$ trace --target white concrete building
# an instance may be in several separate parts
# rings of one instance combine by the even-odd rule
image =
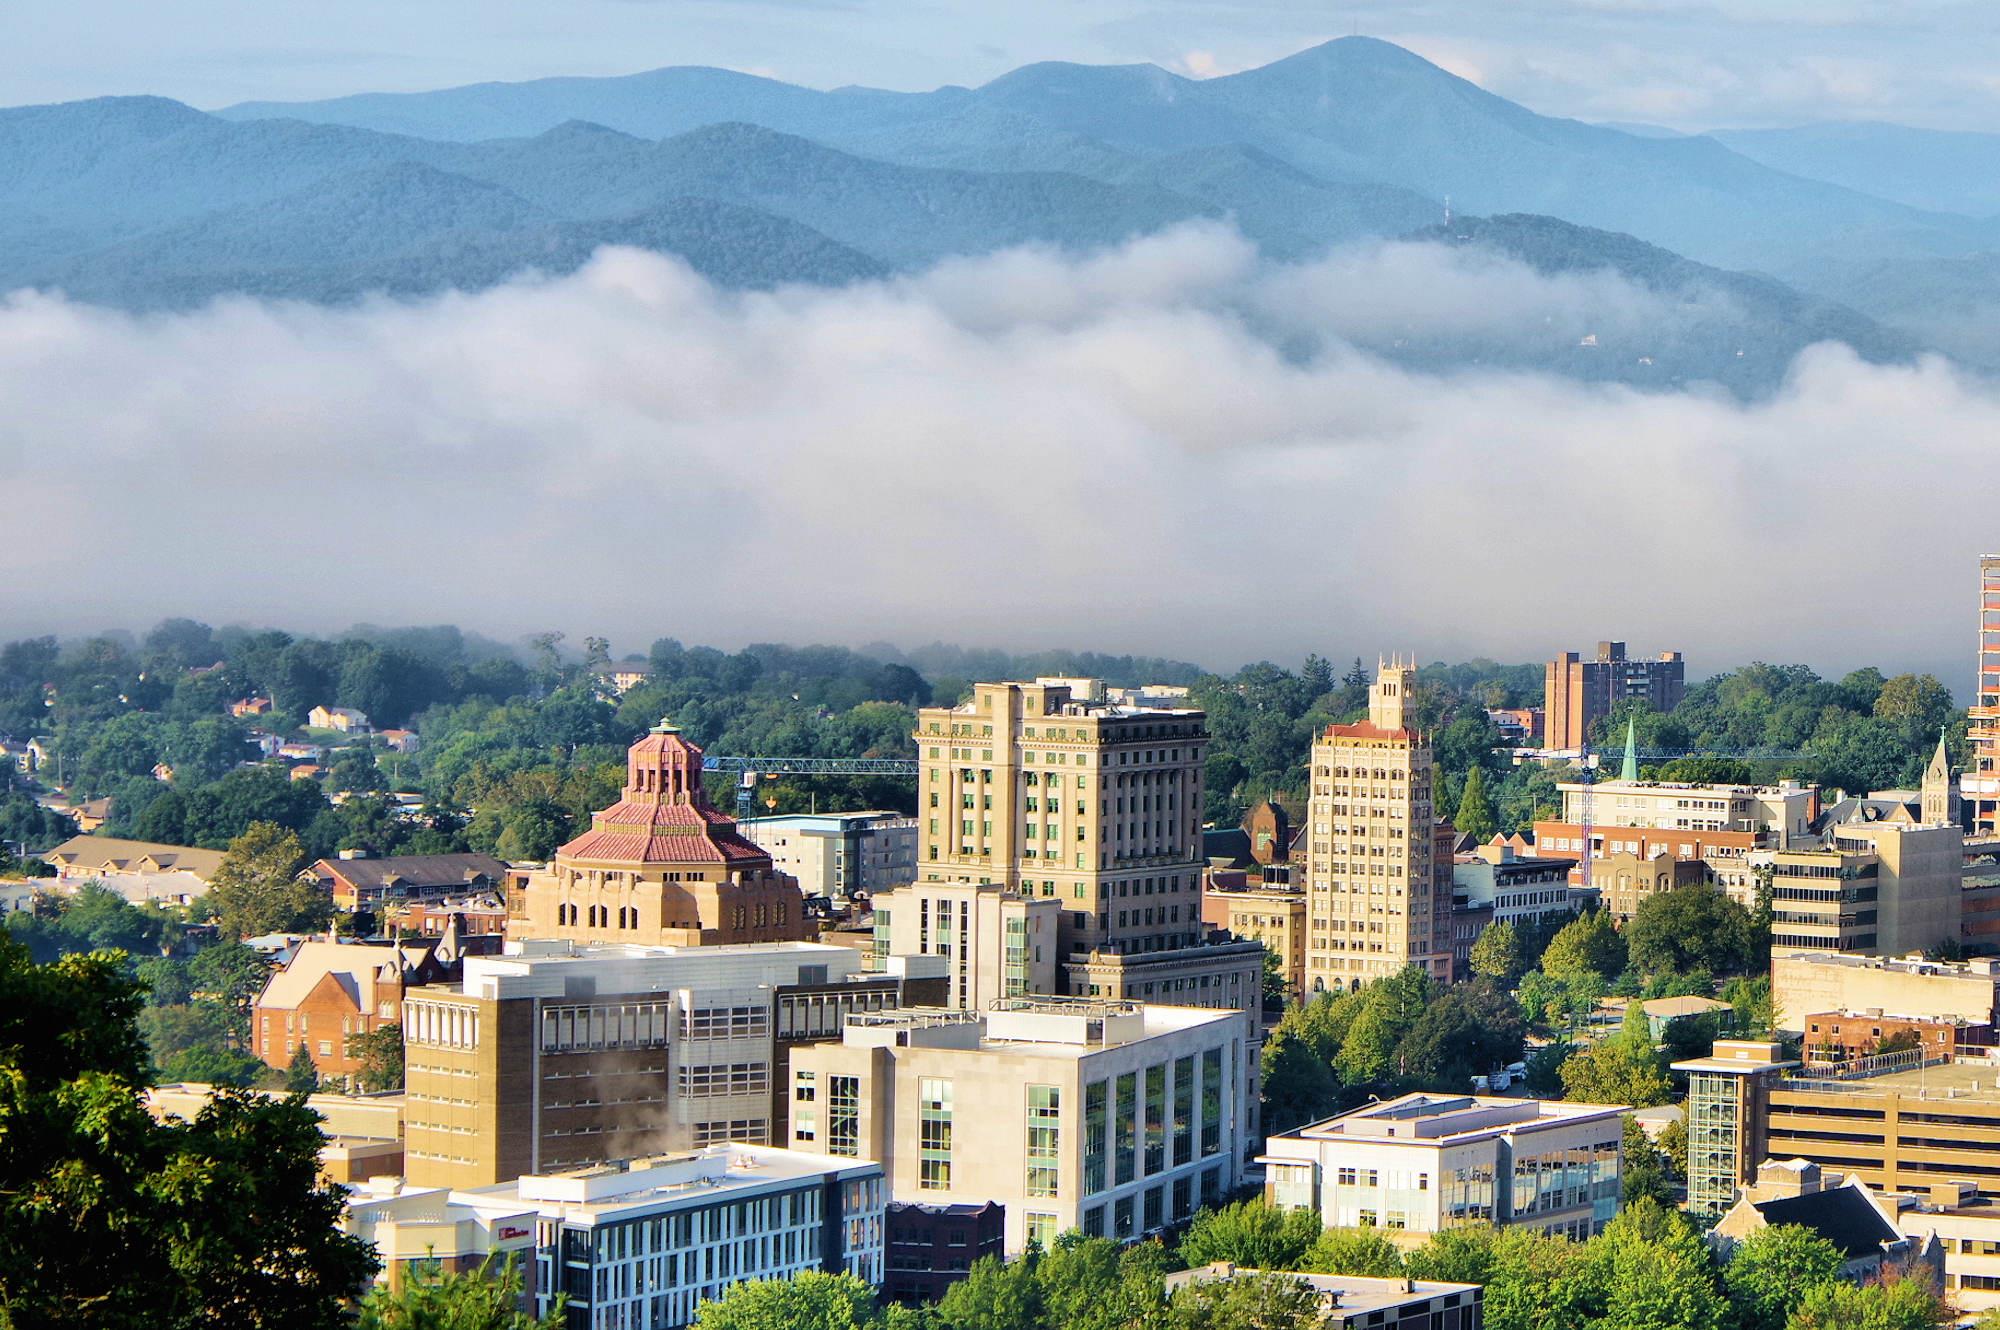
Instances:
[[[918,819],[891,811],[874,810],[861,812],[785,815],[740,819],[737,831],[771,855],[775,868],[796,878],[805,895],[844,900],[857,895],[870,896],[913,881],[917,876]]]
[[[982,1010],[1005,998],[1054,993],[1058,990],[1059,925],[1063,904],[1056,898],[1031,896],[993,883],[914,883],[874,898],[874,955],[879,959],[895,956],[935,956],[944,960],[949,980],[946,1006]]]
[[[1623,1106],[1413,1093],[1269,1138],[1260,1161],[1267,1167],[1266,1199],[1279,1207],[1316,1209],[1326,1225],[1430,1232],[1471,1223],[1524,1224],[1581,1239],[1600,1231],[1619,1206]]]
[[[689,1153],[634,1159],[563,1173],[523,1176],[504,1184],[467,1190],[404,1192],[374,1202],[364,1193],[350,1201],[350,1229],[373,1236],[388,1259],[428,1232],[464,1249],[486,1239],[497,1250],[532,1249],[529,1274],[537,1314],[547,1315],[557,1295],[567,1294],[570,1330],[677,1330],[692,1323],[699,1305],[748,1280],[789,1278],[813,1270],[850,1274],[877,1288],[883,1283],[885,1190],[882,1168],[873,1162],[728,1142]]]
[[[1072,1228],[1125,1241],[1188,1219],[1200,1205],[1217,1201],[1238,1186],[1242,1154],[1239,1143],[1251,1119],[1250,1017],[1240,1012],[1078,999],[1022,999],[982,1013],[942,1009],[850,1017],[841,1042],[798,1048],[791,1059],[792,1146],[883,1161],[895,1202],[954,1203],[998,1202],[1006,1207],[1006,1250],[1011,1254]]]

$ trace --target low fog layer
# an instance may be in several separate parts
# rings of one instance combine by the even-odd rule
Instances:
[[[1530,658],[1618,634],[1640,649],[1680,646],[1699,671],[1760,657],[1965,671],[1974,645],[1975,555],[2000,541],[1984,474],[2000,432],[2000,393],[1939,363],[1868,367],[1838,345],[1812,348],[1774,398],[1748,405],[1705,392],[1651,395],[1511,373],[1415,374],[1356,349],[1398,337],[1445,338],[1593,314],[1639,329],[1690,315],[1606,276],[1543,279],[1516,265],[1429,245],[1373,245],[1295,269],[1267,267],[1229,230],[1194,226],[1088,259],[1019,252],[948,264],[918,278],[832,290],[722,294],[668,257],[608,250],[575,276],[414,303],[331,309],[232,300],[189,315],[139,318],[26,294],[0,304],[0,466],[9,523],[0,548],[0,637],[149,623],[170,613],[298,626],[453,621],[504,636],[552,626],[639,646],[663,633],[691,640],[955,641],[1152,651],[1218,664],[1330,649]]]

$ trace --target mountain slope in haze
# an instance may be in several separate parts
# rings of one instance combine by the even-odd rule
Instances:
[[[1402,362],[1423,366],[1473,361],[1507,367],[1555,369],[1570,377],[1668,388],[1712,381],[1747,399],[1778,385],[1798,352],[1819,341],[1843,342],[1871,363],[1908,362],[1927,347],[1922,340],[1847,306],[1806,295],[1770,277],[1713,268],[1624,235],[1527,214],[1461,218],[1411,237],[1516,260],[1546,277],[1617,276],[1619,284],[1580,282],[1561,289],[1537,323],[1525,318],[1495,334],[1485,326],[1474,336],[1404,335],[1384,351]]]
[[[629,245],[678,256],[709,279],[731,287],[761,288],[790,283],[836,284],[885,274],[885,265],[788,219],[706,199],[673,199],[616,219],[570,220],[489,184],[407,163],[342,176],[285,198],[218,211],[77,257],[50,274],[44,283],[76,298],[140,309],[183,308],[229,293],[331,303],[375,292],[408,296],[489,286],[529,271],[555,276],[576,270],[604,245]]]
[[[1709,137],[1644,137],[1536,113],[1485,91],[1388,42],[1344,37],[1254,70],[1198,82],[1152,66],[1103,67],[1053,63],[1026,66],[978,88],[896,93],[858,89],[818,92],[715,69],[666,69],[620,79],[562,79],[289,105],[249,104],[224,112],[233,119],[280,115],[466,139],[537,132],[578,117],[651,138],[719,120],[740,120],[897,161],[978,165],[982,160],[1054,163],[1104,179],[1123,173],[1120,156],[1146,159],[1231,146],[1253,149],[1323,182],[1390,186],[1453,202],[1463,213],[1535,212],[1634,235],[1713,264],[1772,269],[1785,262],[1972,252],[1997,242],[1995,228],[1976,219],[1920,209],[1767,167]]]
[[[1817,124],[1785,129],[1715,131],[1709,135],[1737,153],[1776,169],[1861,190],[1915,207],[1982,217],[2000,216],[2000,134],[1930,130],[1873,122]]]

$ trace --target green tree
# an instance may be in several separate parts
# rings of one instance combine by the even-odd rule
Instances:
[[[1678,1180],[1686,1180],[1688,1164],[1688,1139],[1685,1121],[1685,1104],[1682,1116],[1671,1121],[1662,1129],[1658,1142],[1658,1148],[1665,1159],[1671,1176]]]
[[[1270,1131],[1282,1132],[1330,1115],[1339,1103],[1339,1084],[1326,1058],[1317,1053],[1302,1034],[1281,1021],[1265,1044],[1261,1060],[1264,1123]]]
[[[1306,1271],[1374,1277],[1396,1277],[1403,1273],[1404,1262],[1400,1251],[1381,1231],[1371,1228],[1329,1228],[1320,1234],[1306,1251],[1298,1268]]]
[[[1307,1209],[1278,1209],[1259,1199],[1249,1199],[1198,1212],[1179,1244],[1179,1258],[1190,1267],[1221,1261],[1263,1270],[1295,1270],[1301,1257],[1320,1235],[1322,1227],[1317,1212]]]
[[[301,1041],[291,1059],[286,1072],[286,1090],[298,1094],[313,1094],[319,1089],[319,1076],[313,1057],[307,1044]]]
[[[1165,1330],[1316,1330],[1324,1323],[1318,1293],[1302,1281],[1282,1273],[1262,1272],[1252,1275],[1201,1281],[1180,1288],[1169,1301],[1164,1320]]]
[[[1607,982],[1626,967],[1626,945],[1606,912],[1594,911],[1578,917],[1557,932],[1542,954],[1540,969],[1553,978],[1566,980],[1590,973]]]
[[[566,1295],[558,1295],[550,1314],[539,1318],[519,1309],[524,1277],[516,1259],[509,1255],[496,1271],[492,1255],[476,1271],[448,1272],[436,1267],[414,1269],[396,1292],[378,1284],[360,1303],[355,1330],[560,1330],[565,1323]]]
[[[1841,1251],[1812,1230],[1801,1225],[1778,1225],[1761,1229],[1736,1244],[1722,1273],[1724,1286],[1735,1314],[1738,1330],[1784,1330],[1792,1314],[1816,1288],[1839,1279],[1845,1259]]]
[[[1951,1314],[1925,1275],[1902,1277],[1895,1271],[1880,1281],[1860,1287],[1843,1281],[1820,1285],[1807,1293],[1786,1324],[1786,1330],[1934,1330],[1951,1322]]]
[[[1891,726],[1905,748],[1914,750],[1926,744],[1934,746],[1940,731],[1955,718],[1955,710],[1949,690],[1933,676],[1906,673],[1889,678],[1884,682],[1872,708],[1873,717]]]
[[[1453,825],[1461,834],[1472,837],[1476,842],[1484,843],[1492,837],[1497,829],[1495,817],[1485,789],[1484,777],[1480,766],[1474,765],[1468,770],[1457,806],[1452,816]]]
[[[1498,1230],[1486,1225],[1442,1229],[1434,1233],[1424,1245],[1406,1254],[1403,1273],[1412,1279],[1485,1285],[1493,1279],[1496,1262],[1495,1241]]]
[[[297,879],[306,855],[297,835],[274,823],[255,823],[233,841],[211,881],[209,897],[215,908],[218,925],[227,936],[237,938],[287,932],[307,933],[323,928],[332,915],[331,899],[314,884]]]
[[[1757,959],[1751,920],[1747,911],[1712,884],[1694,883],[1645,898],[1625,931],[1631,965],[1648,975],[1673,974],[1702,970],[1712,973],[1734,973],[1746,969]]]
[[[1038,1275],[1039,1252],[1035,1257],[1007,1263],[991,1256],[975,1262],[965,1276],[951,1285],[937,1305],[938,1320],[950,1330],[1035,1330],[1046,1321],[1044,1294]]]
[[[1511,922],[1499,920],[1483,929],[1470,950],[1469,964],[1474,974],[1489,978],[1502,985],[1511,987],[1522,973],[1523,956],[1519,935]]]
[[[377,1092],[403,1089],[404,1080],[404,1043],[400,1024],[390,1023],[371,1031],[349,1034],[345,1042],[345,1051],[349,1057],[358,1060],[359,1066],[354,1079],[364,1091]]]
[[[99,953],[36,966],[21,945],[0,937],[0,1233],[0,1320],[12,1325],[101,1330],[230,1326],[331,1330],[345,1322],[341,1301],[368,1278],[375,1265],[364,1241],[339,1232],[342,1191],[318,1179],[320,1136],[316,1118],[300,1104],[221,1092],[190,1122],[155,1123],[140,1101],[146,1053],[134,1024],[140,997],[121,954]]]
[[[1665,1204],[1674,1204],[1675,1198],[1664,1158],[1635,1118],[1628,1113],[1624,1118],[1621,1176],[1623,1202],[1629,1204],[1643,1197]]]
[[[869,1330],[876,1318],[875,1294],[867,1284],[851,1275],[809,1271],[786,1280],[750,1280],[733,1285],[719,1298],[699,1304],[694,1323],[695,1330],[772,1330],[772,1326],[795,1330]]]
[[[1671,1097],[1671,1086],[1663,1060],[1650,1044],[1639,1045],[1621,1036],[1607,1039],[1571,1056],[1560,1068],[1565,1098],[1573,1101],[1646,1107],[1667,1102]]]

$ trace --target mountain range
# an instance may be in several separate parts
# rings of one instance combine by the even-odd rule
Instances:
[[[848,282],[1023,243],[1086,251],[1194,218],[1228,219],[1270,256],[1297,260],[1356,239],[1419,233],[1573,271],[1611,269],[1662,292],[1723,294],[1722,313],[1676,327],[1676,345],[1625,358],[1548,353],[1552,368],[1643,383],[1715,376],[1743,392],[1769,386],[1798,345],[1835,335],[1871,358],[1902,358],[1938,343],[1923,300],[1953,273],[1997,273],[2000,138],[1863,126],[1691,136],[1626,130],[1537,115],[1383,41],[1346,37],[1242,74],[1194,81],[1151,66],[1028,65],[976,89],[817,91],[723,69],[671,68],[619,78],[568,78],[303,103],[247,103],[210,114],[162,98],[132,97],[0,110],[0,288],[34,285],[131,308],[183,307],[231,291],[320,301],[484,286],[525,270],[566,273],[609,242],[673,252],[725,286]],[[1951,348],[1977,361],[1985,352],[1962,337]],[[1479,348],[1433,352],[1487,360]]]

